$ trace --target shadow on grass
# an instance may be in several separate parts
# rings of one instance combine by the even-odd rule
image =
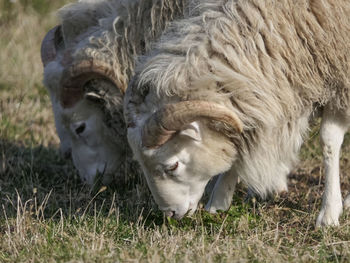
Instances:
[[[65,217],[94,215],[94,208],[99,207],[99,212],[103,215],[109,215],[111,207],[117,207],[121,214],[129,220],[137,220],[132,214],[140,215],[140,210],[150,210],[153,206],[153,202],[146,186],[142,179],[139,175],[128,175],[128,180],[120,180],[108,186],[96,185],[92,188],[82,183],[71,161],[61,158],[57,148],[40,146],[32,147],[25,146],[19,142],[11,142],[0,139],[0,201],[9,217],[16,216],[18,208],[18,202],[24,203],[28,201],[29,203],[37,202],[37,206],[45,202],[44,216],[50,218],[60,210]]]

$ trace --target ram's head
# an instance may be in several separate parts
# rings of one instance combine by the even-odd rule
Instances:
[[[42,43],[41,54],[44,67],[44,81],[50,92],[54,112],[57,131],[61,141],[61,150],[65,156],[72,155],[73,161],[82,179],[89,184],[93,184],[96,174],[103,174],[104,181],[111,181],[111,175],[115,175],[117,170],[125,163],[125,154],[127,146],[125,139],[125,127],[122,115],[122,99],[124,91],[111,64],[95,58],[73,59],[73,48],[65,46],[60,25],[48,32]]]
[[[147,105],[147,101],[152,101],[152,96],[158,96],[154,93],[144,96],[138,95],[139,91],[134,86],[130,85],[126,93],[124,104],[124,112],[128,127],[128,140],[135,156],[142,168],[150,189],[156,202],[161,210],[168,216],[179,218],[183,217],[186,213],[194,213],[207,183],[212,177],[229,169],[237,155],[237,150],[232,142],[224,135],[215,130],[212,125],[224,126],[238,134],[242,131],[242,123],[236,114],[223,105],[206,101],[183,101],[170,103],[164,102],[150,103],[154,105],[164,105],[158,108]]]

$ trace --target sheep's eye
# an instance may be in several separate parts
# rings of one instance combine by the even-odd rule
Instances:
[[[175,171],[178,167],[178,163],[177,161],[174,165],[168,166],[165,170],[165,172],[170,172]]]
[[[84,132],[85,128],[86,128],[86,124],[84,123],[82,123],[79,127],[75,129],[76,134],[79,135]]]

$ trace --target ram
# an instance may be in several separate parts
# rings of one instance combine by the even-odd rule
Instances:
[[[322,115],[321,136],[323,148],[325,171],[325,189],[321,211],[317,219],[317,225],[338,225],[338,219],[343,209],[339,178],[339,153],[344,134],[350,125],[349,93],[350,89],[350,2],[346,0],[224,0],[216,1],[204,0],[198,8],[199,12],[197,16],[180,20],[172,24],[154,49],[142,61],[129,85],[124,102],[124,112],[128,125],[128,139],[135,156],[140,163],[152,194],[159,207],[169,216],[180,218],[196,209],[206,184],[215,175],[222,174],[216,184],[206,209],[212,212],[229,207],[238,176],[256,193],[263,197],[276,192],[287,190],[287,175],[296,163],[299,149],[307,133],[310,121],[319,111]]]
[[[44,66],[44,83],[49,91],[55,119],[56,129],[61,142],[61,151],[67,156],[72,155],[74,164],[78,170],[81,178],[89,184],[93,184],[97,173],[104,174],[104,181],[107,182],[125,173],[124,165],[131,159],[126,138],[126,130],[122,110],[122,101],[130,77],[133,73],[136,57],[150,48],[151,43],[157,38],[167,25],[169,21],[184,15],[186,9],[185,0],[137,0],[132,1],[114,0],[84,0],[67,6],[60,10],[59,15],[61,24],[48,32],[42,43],[42,59]]]

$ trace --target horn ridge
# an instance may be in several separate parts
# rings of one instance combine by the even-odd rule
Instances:
[[[142,133],[142,145],[148,148],[155,148],[159,147],[168,141],[176,132],[180,130],[186,125],[196,120],[204,118],[211,119],[222,122],[230,126],[240,133],[243,131],[243,124],[236,114],[222,105],[217,103],[206,101],[198,101],[184,101],[172,104],[167,104],[152,115],[149,118],[143,128]]]
[[[90,58],[81,60],[72,64],[64,70],[61,79],[62,92],[61,93],[61,103],[63,107],[67,108],[72,107],[75,103],[83,98],[84,92],[84,85],[89,81],[93,79],[104,79],[109,81],[119,89],[123,95],[125,92],[125,88],[122,84],[117,77],[113,68],[110,64],[100,60]]]
[[[61,37],[61,25],[56,26],[50,30],[48,32],[45,36],[41,44],[41,59],[44,67],[49,63],[55,59],[57,54],[57,48],[58,42]]]

